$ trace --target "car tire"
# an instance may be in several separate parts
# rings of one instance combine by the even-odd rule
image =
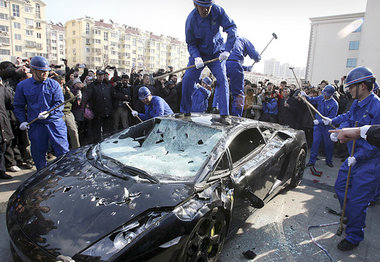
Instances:
[[[206,262],[217,261],[220,254],[226,237],[227,231],[227,224],[225,215],[222,209],[218,208],[214,208],[213,210],[201,218],[196,225],[192,231],[188,239],[184,249],[183,257],[182,261]]]
[[[305,149],[302,148],[299,152],[297,156],[296,161],[295,167],[291,178],[290,185],[291,188],[296,188],[300,183],[302,179],[305,167],[306,153]]]

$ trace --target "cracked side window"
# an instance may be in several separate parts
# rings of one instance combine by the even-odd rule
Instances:
[[[258,147],[263,144],[265,144],[264,140],[261,134],[257,128],[253,128],[246,130],[236,136],[229,146],[230,153],[232,158],[232,162],[235,163],[242,159],[248,155]]]

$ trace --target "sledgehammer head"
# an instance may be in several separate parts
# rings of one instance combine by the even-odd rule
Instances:
[[[278,38],[276,34],[274,33],[272,33],[272,35],[276,40]]]

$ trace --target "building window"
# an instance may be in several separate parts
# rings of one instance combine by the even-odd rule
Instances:
[[[89,53],[90,53],[90,48],[86,48],[86,52]]]
[[[13,4],[12,5],[13,16],[18,17],[20,17],[20,10],[19,5]]]
[[[36,3],[36,11],[35,9],[36,16],[37,18],[41,18],[41,14],[40,5],[39,3]]]
[[[2,43],[9,44],[10,42],[9,38],[0,37],[0,43]]]
[[[349,50],[357,50],[359,49],[359,45],[360,41],[350,41],[349,44]]]
[[[8,26],[0,25],[0,31],[4,32],[8,32],[9,31],[9,27]]]
[[[72,44],[76,44],[76,40],[74,39],[72,39]]]
[[[36,26],[37,28],[41,28],[41,23],[40,22],[36,22]]]
[[[42,35],[41,37],[41,33],[37,33],[37,38],[41,39]]]
[[[21,24],[17,22],[14,22],[14,28],[16,29],[20,29],[21,28]]]
[[[74,48],[71,50],[73,51],[73,55],[76,55],[76,49]]]
[[[30,6],[25,6],[24,9],[26,13],[32,13],[33,12],[33,8]]]
[[[59,41],[63,41],[63,35],[61,33],[59,36]]]
[[[0,49],[0,55],[10,55],[10,50],[8,50]]]
[[[53,46],[52,49],[53,50],[57,50],[57,48]]]
[[[7,5],[6,1],[0,1],[0,7],[7,7]]]
[[[21,34],[15,34],[14,37],[15,35],[15,40],[23,40],[21,38]]]
[[[55,40],[51,40],[52,43],[56,44],[57,41]]]
[[[108,41],[108,32],[104,32],[104,41]]]
[[[26,35],[33,36],[33,30],[26,30]]]
[[[25,18],[25,24],[33,26],[34,24],[34,23],[33,19],[31,19]]]
[[[90,24],[88,23],[86,23],[86,34],[90,34]]]
[[[76,35],[76,31],[74,29],[72,32],[72,35]]]
[[[362,25],[360,25],[360,27],[355,30],[354,33],[359,32],[361,32],[362,28]]]
[[[0,19],[4,20],[8,20],[8,15],[3,13],[0,13]]]
[[[352,68],[356,67],[357,61],[357,59],[355,58],[347,58],[346,67],[348,68]]]
[[[90,45],[90,39],[87,38],[86,41],[86,45]]]

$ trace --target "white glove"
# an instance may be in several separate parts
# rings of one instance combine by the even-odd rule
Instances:
[[[303,91],[300,92],[301,96],[307,97],[306,96],[308,95]]]
[[[38,119],[42,120],[47,118],[49,115],[50,114],[46,111],[44,111],[40,113],[39,112]]]
[[[355,157],[350,157],[352,156],[348,157],[347,162],[348,160],[348,166],[352,166],[351,167],[355,165],[356,163],[357,162]]]
[[[132,116],[135,117],[139,116],[138,115],[138,112],[133,110],[132,112]]]
[[[314,125],[318,125],[319,124],[319,120],[315,119],[316,120],[313,120]]]
[[[219,61],[221,62],[227,60],[230,55],[230,52],[225,51],[221,53],[219,57]]]
[[[82,100],[82,94],[81,90],[78,90],[77,96],[77,100]]]
[[[200,68],[204,67],[204,65],[203,61],[201,57],[196,57],[194,60],[194,62],[196,69],[200,69]]]
[[[332,123],[332,119],[328,118],[329,117],[324,117],[322,120],[325,126],[326,125],[330,125]]]
[[[330,140],[334,142],[338,142],[338,133],[331,133],[330,136]]]
[[[24,131],[25,130],[29,128],[28,123],[29,122],[22,122],[19,127],[19,129]]]

